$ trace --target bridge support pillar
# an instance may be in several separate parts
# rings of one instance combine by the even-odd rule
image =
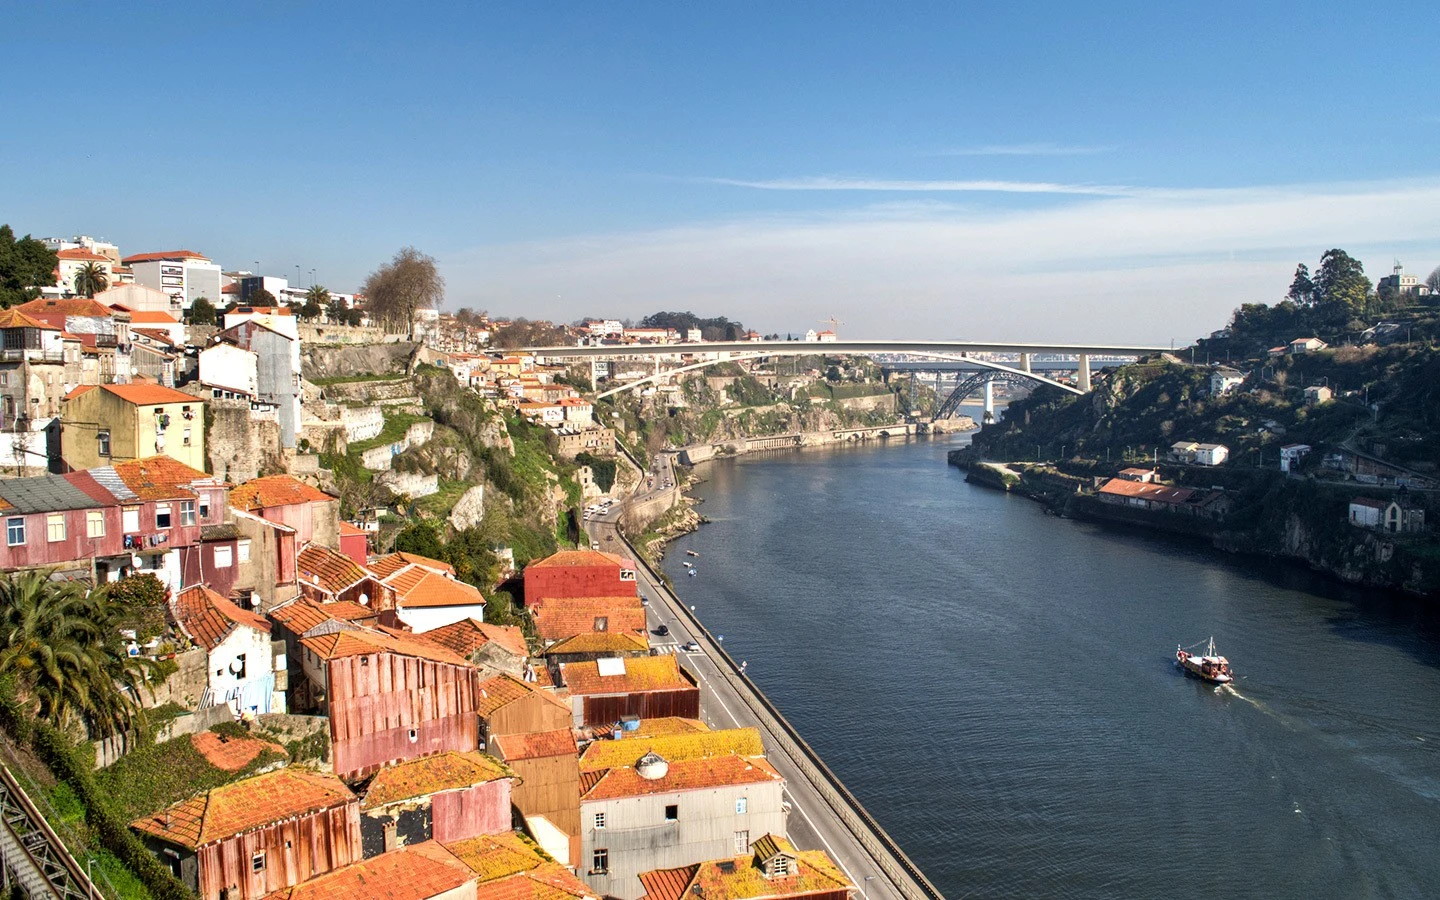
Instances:
[[[590,377],[591,391],[593,392],[598,389],[597,373],[597,361],[595,357],[591,357],[590,362]]]
[[[1077,387],[1084,392],[1089,392],[1091,389],[1090,359],[1088,354],[1079,354],[1079,365],[1077,371]]]
[[[991,380],[986,380],[984,387],[984,402],[983,423],[991,423],[995,421],[994,410],[994,397],[993,388],[994,382]]]
[[[1020,355],[1020,360],[1019,369],[1024,372],[1028,373],[1032,371],[1031,366],[1031,362],[1032,354],[1028,352],[1022,352]]]

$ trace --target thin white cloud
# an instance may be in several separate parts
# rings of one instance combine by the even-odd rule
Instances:
[[[1027,143],[1006,145],[987,145],[974,147],[946,149],[933,155],[940,156],[1061,156],[1102,154],[1115,151],[1118,147],[1114,145],[1063,145],[1051,143]]]
[[[932,193],[961,192],[980,192],[1112,196],[1124,196],[1139,193],[1140,189],[1125,186],[994,180],[910,180],[820,176],[795,178],[754,180],[725,178],[702,178],[707,183],[764,190],[787,191],[923,192]]]
[[[1440,252],[1440,179],[1405,182],[1157,192],[1127,196],[1091,196],[1038,209],[979,209],[928,202],[705,223],[665,229],[486,247],[453,256],[444,269],[451,286],[449,306],[481,306],[497,313],[564,319],[599,313],[624,317],[677,308],[734,318],[766,331],[802,329],[833,314],[847,323],[843,333],[854,336],[1167,343],[1171,338],[1186,341],[1221,327],[1241,302],[1274,302],[1283,295],[1297,261],[1315,262],[1325,249],[1339,246],[1370,262],[1373,275],[1388,271],[1393,255],[1412,260],[1411,271],[1429,271]]]

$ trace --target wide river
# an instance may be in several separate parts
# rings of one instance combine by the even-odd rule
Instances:
[[[707,465],[696,493],[711,524],[675,543],[665,564],[683,597],[843,780],[947,897],[1203,898],[1440,898],[1440,623],[1405,601],[1344,588],[1291,565],[1224,557],[1195,544],[1050,517],[1031,501],[967,484],[944,458],[964,437],[906,444],[760,455]],[[1239,675],[1238,690],[1217,690],[1180,675],[1172,664],[1175,648],[1212,635]],[[699,576],[685,578],[684,560],[695,562]]]

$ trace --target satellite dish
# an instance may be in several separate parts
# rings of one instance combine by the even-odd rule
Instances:
[[[370,598],[367,593],[362,592],[359,597],[359,603],[363,606],[368,606]]]

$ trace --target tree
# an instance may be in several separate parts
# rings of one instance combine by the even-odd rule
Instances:
[[[1432,294],[1440,294],[1440,266],[1437,266],[1426,278],[1424,283],[1428,287]]]
[[[1372,300],[1373,284],[1364,274],[1363,265],[1344,251],[1339,248],[1328,250],[1322,255],[1321,262],[1314,279],[1315,300],[1319,304],[1343,303],[1353,311],[1362,313]]]
[[[517,318],[501,328],[496,329],[491,336],[491,344],[497,348],[504,349],[524,347],[555,346],[567,343],[567,335],[564,329],[547,321],[531,321],[524,318]]]
[[[272,307],[278,304],[275,295],[262,287],[251,292],[246,300],[246,304],[253,307]]]
[[[302,315],[312,320],[317,319],[323,311],[328,314],[333,303],[332,296],[326,287],[319,285],[312,285],[305,293],[306,301],[302,308]]]
[[[108,286],[108,274],[103,266],[96,262],[92,261],[87,263],[76,272],[73,283],[75,293],[92,299],[96,294],[105,291]]]
[[[37,298],[40,294],[40,287],[51,286],[56,283],[55,271],[58,265],[58,254],[29,236],[16,240],[12,228],[8,225],[0,225],[0,308],[5,308]]]
[[[299,307],[298,314],[303,320],[312,322],[318,320],[324,310],[324,306],[314,298],[307,295],[306,301]]]
[[[193,325],[215,325],[217,321],[215,306],[204,296],[195,299],[188,312],[189,323]]]
[[[152,661],[129,656],[119,633],[127,611],[109,596],[109,585],[89,591],[78,581],[51,581],[45,573],[31,571],[20,574],[0,574],[0,677],[14,678],[20,699],[39,718],[61,729],[79,720],[97,734],[108,735],[127,727],[139,707],[137,700],[140,690],[149,690],[156,667]]]
[[[445,551],[441,538],[435,527],[425,523],[416,523],[407,527],[397,534],[393,548],[398,552],[406,552],[441,560]]]
[[[393,329],[409,332],[413,326],[415,314],[419,309],[437,308],[444,297],[445,281],[438,271],[435,259],[422,253],[413,247],[406,247],[396,253],[395,257],[368,276],[361,291],[367,298],[366,307],[372,321]]]
[[[1315,285],[1309,274],[1308,267],[1301,262],[1297,267],[1292,283],[1286,296],[1291,301],[1300,305],[1308,305],[1314,302],[1315,296]]]

